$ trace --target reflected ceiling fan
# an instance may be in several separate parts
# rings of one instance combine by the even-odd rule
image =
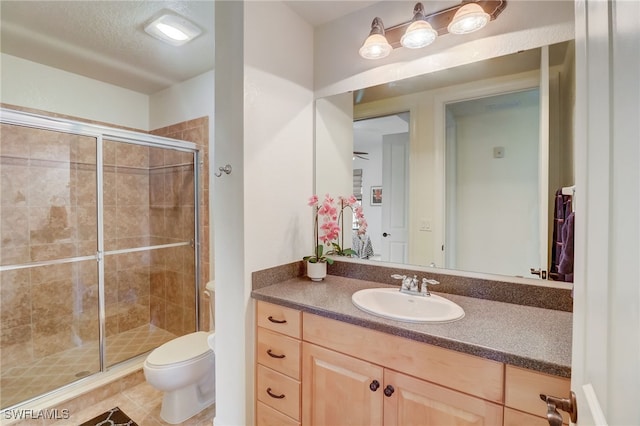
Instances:
[[[364,160],[368,160],[370,159],[366,156],[370,155],[366,152],[358,151],[353,151],[353,159],[359,158]]]

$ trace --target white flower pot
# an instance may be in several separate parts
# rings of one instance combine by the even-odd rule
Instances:
[[[326,277],[327,273],[327,262],[322,262],[312,263],[307,261],[307,276],[313,281],[322,281]]]

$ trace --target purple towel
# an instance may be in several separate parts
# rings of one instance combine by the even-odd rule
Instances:
[[[564,275],[564,281],[569,282],[573,282],[574,249],[574,212],[571,212],[564,222],[562,229],[562,250],[560,256],[560,261],[558,267],[558,273]]]
[[[572,211],[572,196],[562,194],[562,189],[558,189],[555,195],[553,234],[551,262],[549,273],[549,279],[557,281],[565,281],[565,278],[558,269],[563,251],[563,241],[562,232],[566,219]]]

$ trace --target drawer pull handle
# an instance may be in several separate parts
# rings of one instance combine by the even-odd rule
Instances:
[[[282,359],[286,357],[285,356],[284,354],[281,355],[275,354],[270,350],[272,349],[268,349],[267,352],[268,355],[274,358]]]
[[[395,389],[391,385],[387,385],[384,390],[384,395],[388,397],[389,397],[394,393]]]
[[[273,398],[280,399],[286,398],[284,394],[277,395],[271,392],[271,388],[270,387],[266,389],[266,392],[269,393],[267,394]]]
[[[371,391],[375,392],[380,387],[380,383],[376,380],[374,380],[370,383],[369,387]]]
[[[268,319],[270,322],[278,324],[283,324],[287,322],[286,320],[279,320],[275,319],[271,316],[269,316]]]

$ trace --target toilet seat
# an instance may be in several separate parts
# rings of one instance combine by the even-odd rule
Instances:
[[[149,354],[146,360],[147,366],[154,368],[171,368],[197,361],[210,355],[212,351],[208,344],[208,340],[209,333],[202,331],[184,335],[165,343],[154,350]]]

